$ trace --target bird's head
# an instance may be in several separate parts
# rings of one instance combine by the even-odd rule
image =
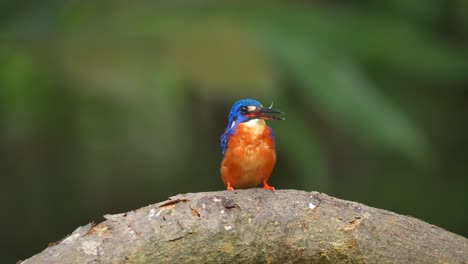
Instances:
[[[246,122],[254,119],[273,120],[284,120],[284,118],[279,117],[275,115],[281,114],[285,114],[282,111],[276,110],[271,107],[263,107],[258,101],[251,99],[243,99],[234,103],[229,114],[228,121],[228,125],[227,129],[233,128],[235,126],[243,122]]]
[[[228,119],[228,123],[226,128],[220,139],[222,152],[224,154],[226,150],[227,143],[230,136],[234,132],[237,125],[248,121],[257,119],[264,120],[283,120],[285,119],[275,115],[284,114],[278,110],[272,109],[272,107],[263,107],[258,101],[251,99],[243,99],[234,103],[229,114]]]

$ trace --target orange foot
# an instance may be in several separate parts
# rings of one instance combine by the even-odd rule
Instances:
[[[266,180],[261,181],[263,182],[263,189],[271,190],[273,191],[276,189],[272,186],[269,186],[266,181]]]
[[[234,190],[233,187],[232,187],[230,182],[227,182],[227,191],[233,191]]]

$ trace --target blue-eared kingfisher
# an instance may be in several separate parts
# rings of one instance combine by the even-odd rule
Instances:
[[[274,190],[274,186],[269,186],[267,182],[273,170],[276,160],[276,155],[274,137],[272,129],[266,125],[265,120],[285,120],[277,115],[284,113],[271,107],[263,107],[258,101],[251,99],[243,99],[234,103],[229,113],[227,126],[220,139],[223,158],[220,170],[222,180],[229,191],[235,188],[246,188],[253,187],[261,183],[264,189]]]

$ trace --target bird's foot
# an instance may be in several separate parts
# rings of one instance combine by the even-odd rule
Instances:
[[[230,182],[227,182],[227,191],[233,191],[234,190],[233,187],[232,187]]]
[[[263,180],[263,189],[274,191],[276,189],[272,186],[269,186],[266,181],[267,180]]]

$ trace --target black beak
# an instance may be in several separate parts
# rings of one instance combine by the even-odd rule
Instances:
[[[276,116],[276,115],[280,114],[284,114],[284,113],[278,110],[268,107],[254,107],[256,108],[246,114],[247,117],[258,118],[266,120],[284,120],[284,118]]]

